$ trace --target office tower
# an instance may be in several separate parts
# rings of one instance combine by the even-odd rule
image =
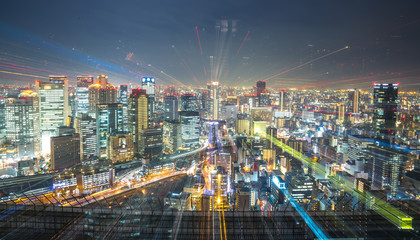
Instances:
[[[68,80],[66,76],[50,76],[49,82],[36,81],[36,91],[38,95],[39,101],[40,122],[41,140],[41,151],[45,153],[49,153],[51,149],[50,146],[50,137],[58,136],[58,127],[66,124],[67,116],[69,116],[70,112],[68,97]]]
[[[140,144],[139,145],[141,154],[146,158],[149,159],[153,159],[159,157],[162,153],[163,144],[162,133],[162,128],[155,128],[151,129],[143,129],[141,132]]]
[[[117,101],[117,90],[113,85],[108,82],[108,76],[102,74],[96,77],[95,83],[90,85],[89,88],[89,114],[96,119],[97,105],[102,104],[116,103]]]
[[[122,104],[123,106],[123,131],[126,132],[128,131],[128,96],[129,94],[128,89],[128,85],[124,84],[126,85],[120,85],[119,90],[118,98],[118,102]]]
[[[171,121],[178,120],[178,98],[175,96],[165,96],[163,100],[164,116],[164,120],[167,121]]]
[[[220,119],[219,118],[220,99],[220,86],[219,82],[215,81],[211,83],[211,100],[212,98],[211,104],[212,102],[211,109],[211,119],[216,120]]]
[[[133,89],[128,99],[128,130],[130,134],[134,135],[134,147],[136,152],[140,151],[141,134],[142,130],[149,128],[149,98],[147,94],[145,89]]]
[[[149,118],[152,119],[156,111],[155,110],[155,90],[156,82],[155,78],[151,77],[143,77],[142,80],[142,88],[146,90],[146,94],[148,94],[149,98],[149,103],[148,101],[149,106],[149,110],[148,108],[149,114]]]
[[[386,84],[374,83],[374,113],[373,119],[374,127],[376,138],[384,141],[391,142],[393,137],[395,134],[397,115],[398,86],[398,83],[394,84]]]
[[[72,134],[60,136],[52,137],[51,140],[51,170],[62,170],[73,166],[80,163],[80,139],[78,133],[72,133]]]
[[[39,100],[36,92],[28,90],[21,93],[18,98],[9,98],[5,104],[6,134],[6,139],[17,148],[17,154],[19,158],[27,157],[36,155],[40,153],[40,140],[39,117]]]
[[[142,88],[146,90],[146,92],[150,97],[154,97],[155,93],[155,87],[156,83],[155,82],[155,78],[151,77],[143,77],[142,80]]]
[[[285,89],[281,89],[280,92],[280,111],[283,112],[284,110],[285,99],[286,91]]]
[[[76,113],[77,115],[82,114],[88,114],[89,112],[89,86],[94,83],[93,82],[93,77],[91,76],[77,76],[77,80],[76,99]]]
[[[116,103],[110,104],[103,104],[97,105],[96,121],[97,133],[98,157],[102,158],[103,157],[107,157],[107,151],[106,153],[107,145],[107,140],[108,136],[114,133],[118,133],[122,132],[123,128],[123,120],[122,113],[123,109],[122,104]]]
[[[266,82],[264,81],[257,81],[256,84],[256,88],[257,96],[261,95],[260,94],[265,92],[266,90]]]
[[[377,189],[385,189],[389,190],[392,196],[396,196],[403,176],[405,171],[405,166],[408,159],[406,154],[390,148],[373,145],[369,145],[368,148],[371,154],[371,159],[369,159],[366,165],[369,175],[369,179],[371,182],[373,187]]]
[[[133,135],[131,135],[123,133],[113,133],[108,137],[107,158],[112,160],[113,163],[116,163],[129,161],[133,159],[134,154]]]
[[[358,89],[351,89],[350,91],[349,89],[348,100],[351,107],[351,112],[354,113],[359,113],[359,97],[360,93]]]
[[[96,156],[97,154],[97,144],[96,119],[95,119],[91,117],[87,114],[79,114],[75,119],[75,125],[76,133],[79,133],[80,139],[80,155],[82,159],[87,159],[92,156]]]
[[[181,111],[196,111],[198,110],[197,105],[197,96],[196,98],[195,94],[183,94],[180,99],[181,101],[181,108],[180,106]]]
[[[338,113],[337,123],[340,124],[344,123],[345,119],[345,105],[344,103],[341,103],[337,104],[337,111],[338,109],[337,113]]]
[[[175,121],[164,121],[163,126],[163,150],[165,153],[172,154],[176,152],[181,145],[181,127],[179,122]]]
[[[197,146],[199,144],[200,130],[200,119],[199,112],[189,111],[181,111],[180,114],[181,133],[181,137],[182,147],[184,148],[188,148]]]

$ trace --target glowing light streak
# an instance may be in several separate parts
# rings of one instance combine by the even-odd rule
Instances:
[[[195,28],[198,40],[200,51],[201,55],[203,55],[203,53],[200,39],[197,26],[195,26]]]
[[[324,58],[334,54],[342,51],[349,48],[349,46],[347,46],[332,52],[316,58],[306,62],[297,66],[286,70],[280,73],[274,75],[267,78],[263,79],[263,81],[267,81],[274,78],[282,75],[286,73],[300,68],[307,65]]]
[[[34,75],[21,73],[13,72],[4,71],[0,70],[0,73],[10,74],[22,76],[27,76],[36,78],[49,79],[48,77]]]
[[[330,176],[329,178],[335,185],[340,186],[349,193],[351,193],[359,199],[360,199],[368,205],[370,205],[372,209],[385,218],[398,227],[402,229],[412,229],[412,217],[396,209],[382,200],[374,196],[368,192],[366,193],[361,193],[355,190],[352,182],[336,179],[338,178],[334,176]],[[309,158],[285,144],[267,134],[266,133],[266,138],[278,146],[284,151],[292,155],[296,159],[307,165],[312,167],[313,170],[320,174],[327,175],[325,169],[321,164],[314,162]]]
[[[237,51],[236,55],[235,55],[236,57],[239,53],[243,45],[247,38],[250,33],[250,31],[248,31],[239,48]]]

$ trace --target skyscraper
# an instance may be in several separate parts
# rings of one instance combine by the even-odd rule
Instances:
[[[213,104],[212,105],[212,119],[214,120],[218,120],[219,118],[219,113],[220,101],[219,97],[220,93],[220,87],[219,82],[215,81],[216,82],[212,82],[211,89],[211,96]]]
[[[76,113],[77,115],[82,114],[88,114],[89,112],[89,86],[94,83],[93,82],[93,77],[91,76],[77,76],[77,80],[76,99]]]
[[[128,131],[128,94],[129,96],[128,89],[128,85],[126,84],[124,85],[120,85],[119,90],[118,98],[118,102],[122,104],[123,106],[123,130],[124,132]]]
[[[198,110],[197,103],[197,96],[196,98],[195,94],[187,94],[189,93],[181,95],[181,108],[180,106],[181,111],[196,111]]]
[[[40,120],[41,140],[42,140],[41,145],[42,152],[49,153],[51,149],[50,146],[50,137],[57,136],[58,134],[58,127],[65,125],[68,115],[69,117],[70,111],[68,97],[68,80],[66,76],[50,76],[49,82],[44,82],[36,81],[36,92],[38,93],[39,101]]]
[[[103,104],[116,103],[117,101],[117,90],[113,85],[108,82],[108,78],[105,74],[100,74],[96,79],[95,83],[90,85],[89,88],[89,113],[92,117],[96,118],[96,109],[98,104]]]
[[[374,83],[374,115],[373,117],[374,129],[376,137],[381,140],[391,142],[395,132],[397,116],[398,85],[398,83],[391,84],[386,84]]]
[[[141,134],[142,130],[149,128],[149,98],[147,94],[145,89],[133,89],[128,99],[128,130],[130,134],[135,135],[133,140],[136,153],[140,151]]]
[[[66,135],[53,137],[51,139],[51,168],[54,170],[60,170],[74,166],[80,162],[80,141],[79,134],[75,133]]]
[[[110,104],[103,104],[97,105],[96,121],[97,133],[98,157],[107,157],[107,140],[108,136],[114,133],[118,133],[122,132],[123,128],[123,123],[122,110],[123,112],[122,104],[116,103]]]
[[[164,120],[167,121],[173,121],[178,119],[178,98],[175,96],[164,96],[163,102],[164,114]]]
[[[352,113],[359,113],[359,97],[360,93],[358,89],[352,89],[349,91],[348,100],[351,105],[351,109]]]
[[[76,133],[79,133],[80,137],[80,157],[83,159],[87,159],[92,156],[96,156],[97,154],[97,142],[96,123],[96,119],[93,118],[86,114],[79,114],[75,119],[75,125]]]
[[[6,123],[6,139],[17,148],[17,154],[19,158],[36,155],[40,152],[40,141],[39,118],[39,105],[37,93],[29,90],[21,93],[18,98],[9,98],[5,105]]]
[[[266,90],[266,82],[264,81],[258,81],[256,82],[256,86],[257,96],[259,96],[262,92],[263,94]]]
[[[191,111],[181,111],[180,114],[181,133],[181,137],[182,147],[187,148],[194,147],[198,145],[199,144],[200,130],[200,119],[199,112]]]
[[[149,118],[152,119],[156,111],[155,110],[155,95],[156,79],[153,77],[144,77],[143,76],[141,86],[142,84],[142,88],[146,90],[146,94],[148,94],[149,100],[148,104],[149,104],[148,110],[149,112]]]
[[[368,169],[369,177],[372,183],[372,186],[378,189],[385,189],[390,190],[391,196],[396,196],[399,187],[403,176],[404,176],[405,166],[408,158],[407,158],[406,154],[393,149],[379,146],[375,145],[369,145],[368,148],[371,154],[371,159],[369,159],[366,165]]]

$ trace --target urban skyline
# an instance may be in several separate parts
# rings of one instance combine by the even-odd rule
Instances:
[[[420,239],[420,82],[418,41],[420,25],[414,2],[339,2],[329,1],[309,2],[257,1],[181,2],[65,2],[45,1],[37,3],[21,1],[7,3],[7,9],[0,12],[0,239],[356,239]]]

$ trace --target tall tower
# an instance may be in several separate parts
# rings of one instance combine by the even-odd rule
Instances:
[[[77,80],[76,99],[76,113],[77,115],[84,114],[88,114],[89,112],[89,88],[88,88],[92,83],[93,85],[93,77],[91,76],[77,76]]]
[[[50,138],[58,135],[58,127],[62,126],[66,124],[67,116],[69,116],[70,112],[68,97],[68,81],[67,76],[50,76],[49,82],[44,82],[36,81],[36,92],[38,93],[39,101],[40,121],[41,141],[41,150],[45,153],[49,153],[51,149],[50,146]]]
[[[78,133],[80,137],[80,157],[83,159],[87,159],[92,156],[96,156],[97,154],[97,147],[96,120],[88,115],[86,114],[79,114],[75,119],[75,127],[76,133]]]
[[[117,89],[113,85],[108,82],[108,78],[105,74],[100,74],[96,79],[95,83],[89,86],[89,113],[92,117],[96,118],[96,109],[98,104],[103,104],[116,103],[117,101]]]
[[[174,121],[178,119],[178,98],[175,96],[164,96],[163,102],[164,108],[164,117],[165,121]]]
[[[155,95],[156,79],[153,77],[143,77],[142,80],[142,88],[146,90],[146,94],[148,94],[149,100],[149,120],[152,119],[156,111],[155,110]]]
[[[196,111],[198,110],[197,105],[197,97],[193,94],[185,94],[181,95],[181,111]]]
[[[30,90],[28,90],[21,93],[18,98],[9,98],[5,104],[6,134],[7,140],[17,147],[17,154],[19,158],[35,156],[40,153],[40,142],[39,119],[39,105],[37,93]]]
[[[258,106],[262,106],[267,105],[268,99],[267,100],[268,96],[264,93],[266,93],[266,82],[264,81],[257,81],[256,84],[256,91],[258,102]]]
[[[141,146],[139,146],[141,142],[141,134],[143,129],[148,129],[149,125],[149,97],[146,93],[146,89],[133,89],[128,99],[128,107],[129,105],[128,111],[129,115],[128,116],[128,130],[130,134],[135,135],[133,140],[136,152],[139,152]]]
[[[352,89],[349,91],[348,100],[349,100],[351,105],[351,109],[352,113],[359,113],[359,97],[360,93],[358,89]]]
[[[98,157],[107,157],[107,144],[108,136],[112,134],[122,132],[123,128],[122,108],[122,104],[116,103],[110,104],[97,104],[96,123],[97,140],[98,152]]]
[[[374,129],[377,139],[385,141],[390,142],[395,134],[396,127],[397,113],[398,87],[398,83],[391,84],[393,83],[386,84],[374,83],[374,115],[373,117]]]
[[[213,101],[212,112],[212,119],[214,120],[218,120],[219,118],[219,109],[220,101],[219,97],[220,93],[220,87],[219,82],[215,81],[213,81],[211,87],[211,97]]]
[[[118,102],[122,104],[123,106],[123,131],[126,132],[128,131],[128,94],[129,96],[128,89],[128,85],[124,84],[126,85],[120,85],[119,90],[118,98]]]

